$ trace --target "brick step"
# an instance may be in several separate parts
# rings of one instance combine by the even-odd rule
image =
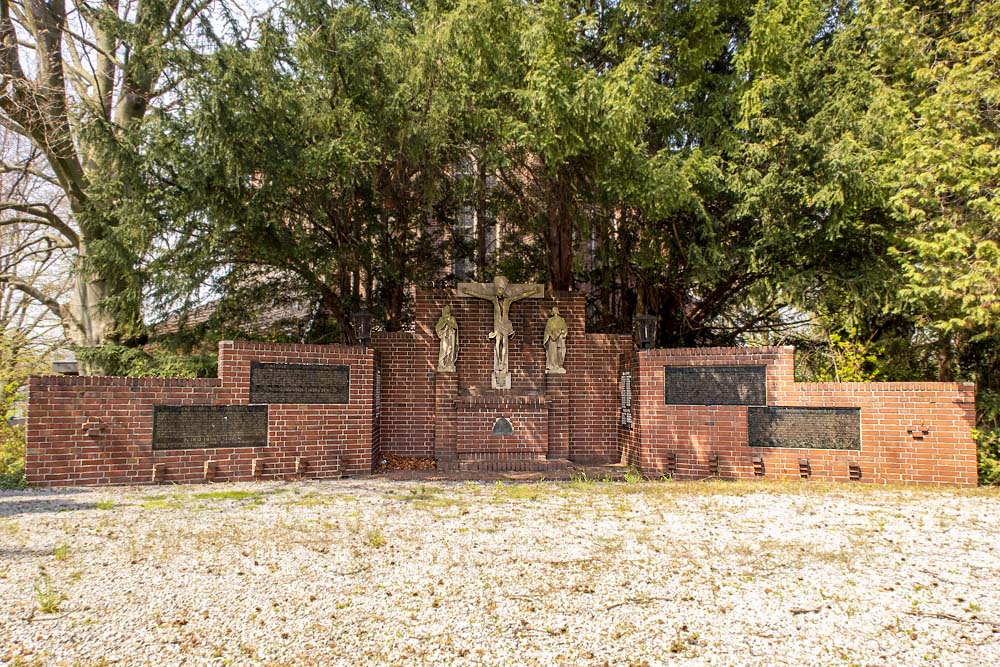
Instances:
[[[457,469],[462,471],[485,472],[539,472],[562,471],[568,469],[570,462],[566,459],[524,458],[526,459],[506,459],[502,460],[492,459],[462,459],[457,462]]]

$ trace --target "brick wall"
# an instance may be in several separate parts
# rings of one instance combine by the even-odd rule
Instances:
[[[458,456],[465,458],[476,458],[491,457],[501,454],[508,454],[513,457],[546,458],[548,451],[548,415],[546,402],[543,398],[523,396],[500,397],[486,396],[462,396],[457,401],[456,440]],[[492,431],[497,418],[503,416],[511,422],[513,435],[493,435]]]
[[[555,305],[569,328],[565,366],[567,374],[554,382],[566,397],[550,420],[549,437],[559,441],[554,450],[555,457],[584,462],[616,462],[620,457],[617,436],[618,385],[615,371],[620,353],[632,347],[630,337],[585,333],[585,298],[577,293],[566,292],[548,293],[542,298],[520,300],[511,306],[510,318],[515,331],[508,355],[513,384],[508,392],[492,389],[493,343],[487,335],[493,331],[493,305],[486,300],[458,295],[456,290],[417,290],[415,306],[416,322],[413,332],[377,333],[372,343],[382,354],[384,374],[382,433],[382,451],[409,456],[435,456],[435,432],[442,433],[450,427],[435,424],[435,415],[448,401],[442,402],[440,387],[435,387],[435,377],[449,383],[454,378],[456,396],[547,396],[551,377],[546,375],[543,342],[544,327]],[[444,305],[450,306],[459,326],[459,351],[455,374],[436,374],[439,344],[434,329]],[[465,429],[481,423],[467,416]],[[559,433],[559,428],[568,429],[568,434]],[[440,413],[439,419],[453,419]]]
[[[305,463],[301,471],[307,478],[369,473],[378,447],[378,431],[374,416],[373,390],[375,351],[354,347],[236,343],[227,341],[219,344],[219,379],[167,379],[151,378],[36,376],[29,379],[26,472],[29,484],[43,486],[74,484],[127,484],[152,482],[154,466],[164,465],[164,482],[205,480],[205,462],[215,461],[214,480],[253,480],[255,459],[259,479],[274,479],[297,475],[296,462]],[[251,361],[284,363],[341,364],[351,366],[350,401],[346,404],[270,404],[268,410],[268,446],[153,451],[153,405],[246,405],[249,401],[249,374]]]
[[[380,423],[382,450],[401,456],[434,457],[434,368],[430,361],[430,340],[425,336],[418,336],[410,332],[377,332],[371,344],[380,353],[382,370],[382,418]],[[437,346],[435,342],[433,358],[436,365]]]
[[[794,383],[794,348],[718,348],[640,351],[633,366],[633,387],[637,395],[636,432],[623,435],[623,448],[629,461],[637,463],[645,473],[665,472],[672,465],[678,478],[700,478],[715,474],[732,478],[755,477],[753,457],[762,457],[764,477],[799,478],[799,460],[807,459],[813,478],[848,480],[850,464],[859,465],[863,480],[881,483],[900,482],[971,485],[976,484],[976,453],[970,430],[975,426],[974,384],[970,383]],[[860,408],[861,450],[755,447],[747,445],[747,406],[665,405],[664,370],[666,366],[710,366],[766,365],[767,403],[773,406],[830,407]]]

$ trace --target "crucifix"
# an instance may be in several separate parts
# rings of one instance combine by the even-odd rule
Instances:
[[[514,302],[527,298],[537,298],[543,296],[544,286],[540,284],[511,284],[505,276],[495,276],[493,283],[459,283],[458,290],[461,295],[485,299],[493,303],[494,309],[494,331],[487,336],[494,341],[494,370],[492,376],[492,387],[496,389],[509,389],[511,385],[508,361],[509,338],[515,334],[509,316],[510,307]]]

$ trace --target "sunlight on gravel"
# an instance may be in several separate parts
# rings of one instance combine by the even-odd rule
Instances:
[[[587,482],[521,484],[404,482],[369,479],[340,481],[0,492],[0,664],[5,665],[900,665],[990,665],[1000,656],[1000,494],[995,490],[941,490],[767,483]]]

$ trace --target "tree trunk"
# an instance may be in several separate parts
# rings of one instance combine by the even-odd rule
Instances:
[[[74,346],[89,347],[101,345],[114,328],[112,319],[100,306],[101,301],[109,295],[105,282],[87,272],[80,269],[75,276],[73,288],[70,297],[69,308],[73,321],[69,322],[63,321],[64,332],[67,338]]]
[[[572,212],[571,189],[566,182],[565,176],[559,175],[554,180],[549,191],[544,238],[547,252],[547,280],[549,288],[553,290],[570,290],[573,285],[572,260],[574,220]]]

